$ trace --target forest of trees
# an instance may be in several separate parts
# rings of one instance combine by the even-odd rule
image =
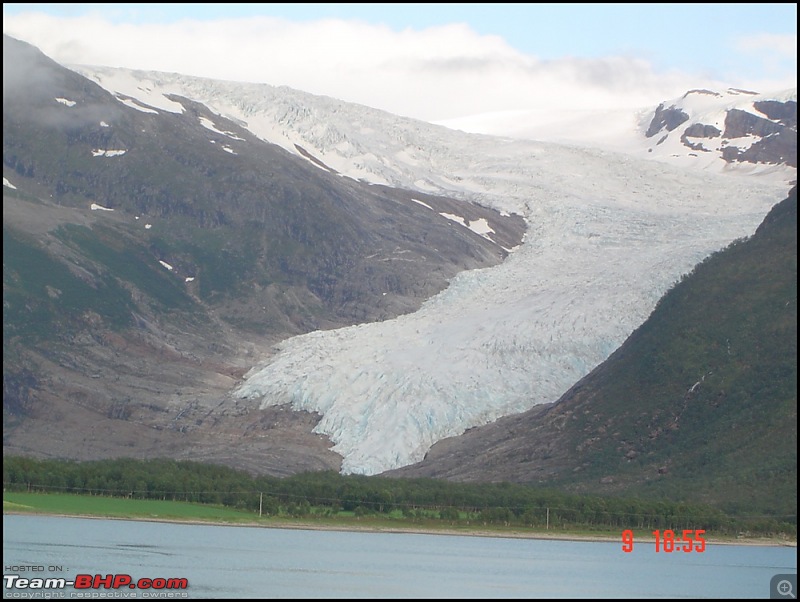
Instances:
[[[4,491],[63,492],[143,499],[161,499],[221,505],[275,516],[303,518],[347,514],[352,516],[381,515],[409,521],[443,521],[449,524],[491,525],[559,529],[699,529],[722,534],[796,534],[796,519],[788,520],[765,516],[730,516],[713,507],[629,498],[569,494],[549,489],[510,483],[457,483],[434,479],[405,479],[339,474],[333,471],[306,473],[283,478],[253,475],[226,467],[184,461],[123,459],[83,462],[6,457],[3,462]]]

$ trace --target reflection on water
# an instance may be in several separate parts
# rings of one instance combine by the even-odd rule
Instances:
[[[24,577],[61,577],[71,580],[77,575],[129,574],[134,581],[143,578],[187,578],[189,598],[724,598],[768,598],[770,580],[776,573],[796,573],[796,548],[708,545],[704,553],[656,553],[652,544],[636,544],[633,553],[624,553],[620,542],[578,542],[437,535],[324,531],[174,524],[153,522],[3,515],[3,552],[5,568],[42,567],[42,571],[17,572]],[[85,592],[105,597],[145,598],[178,591],[100,590]],[[23,594],[6,590],[4,597]],[[65,598],[77,592],[68,587]]]

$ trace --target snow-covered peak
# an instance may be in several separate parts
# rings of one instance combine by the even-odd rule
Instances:
[[[759,175],[792,181],[796,176],[796,88],[766,95],[747,90],[729,89],[723,92],[701,89],[689,91],[679,98],[661,103],[653,113],[641,113],[638,126],[639,133],[638,152],[645,153],[655,159],[694,169],[708,170],[741,175]]]
[[[796,101],[797,97],[796,88],[767,93],[761,93],[753,91],[731,88],[721,92],[703,89],[697,89],[689,90],[679,98],[665,104],[677,106],[689,114],[690,119],[698,119],[706,117],[705,113],[711,112],[716,113],[735,108],[754,112],[754,114],[762,114],[754,107],[754,103],[761,101],[770,100],[781,102]]]
[[[737,109],[750,113],[757,117],[769,119],[770,117],[756,107],[759,102],[772,101],[784,103],[797,101],[796,88],[767,94],[760,94],[756,92],[730,88],[723,92],[700,89],[691,90],[678,98],[662,102],[660,107],[682,113],[685,117],[685,126],[697,123],[708,124],[718,126],[722,132],[727,114],[730,110]],[[640,124],[640,131],[647,136],[650,129],[650,136],[667,133],[668,127],[653,128],[652,113],[649,121],[644,114]]]

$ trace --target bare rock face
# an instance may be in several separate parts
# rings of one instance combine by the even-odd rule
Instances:
[[[796,156],[797,142],[796,119],[797,107],[795,102],[782,103],[772,101],[765,103],[758,103],[760,110],[768,111],[767,115],[781,116],[767,119],[739,109],[731,109],[727,113],[723,138],[734,140],[738,138],[753,136],[761,138],[743,151],[733,143],[723,149],[723,158],[729,162],[741,162],[783,164],[797,167]]]
[[[786,126],[757,116],[751,113],[737,109],[732,109],[727,112],[723,137],[728,138],[736,138],[751,135],[762,137],[780,133]]]
[[[663,102],[657,108],[646,133],[647,138],[652,137],[664,129],[668,131],[673,131],[682,124],[689,120],[689,115],[673,105],[665,109]]]
[[[721,133],[719,129],[714,126],[699,123],[695,123],[684,130],[680,140],[686,146],[694,151],[711,152],[711,149],[706,148],[701,142],[691,142],[688,138],[697,138],[710,139],[719,137]]]
[[[721,132],[719,129],[714,126],[699,123],[695,123],[688,127],[684,132],[683,136],[688,137],[708,138],[712,138],[720,136]]]
[[[765,114],[769,120],[777,120],[787,127],[796,129],[797,125],[797,103],[793,101],[783,102],[772,100],[758,101],[754,102],[754,107],[759,111]]]

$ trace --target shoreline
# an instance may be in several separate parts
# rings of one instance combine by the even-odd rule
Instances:
[[[33,512],[4,509],[3,515],[48,516],[64,518],[72,518],[102,520],[116,520],[194,525],[305,530],[316,531],[333,531],[363,533],[383,533],[483,537],[581,542],[591,542],[622,543],[621,537],[610,534],[589,534],[549,531],[525,531],[521,530],[499,531],[472,529],[414,527],[413,525],[395,526],[365,525],[340,525],[282,521],[268,523],[264,521],[238,522],[229,522],[217,520],[209,520],[150,517],[129,517]],[[739,538],[712,538],[706,538],[706,545],[729,545],[775,547],[797,547],[797,541],[772,538],[745,537]],[[655,544],[655,539],[650,536],[637,535],[636,544]]]

